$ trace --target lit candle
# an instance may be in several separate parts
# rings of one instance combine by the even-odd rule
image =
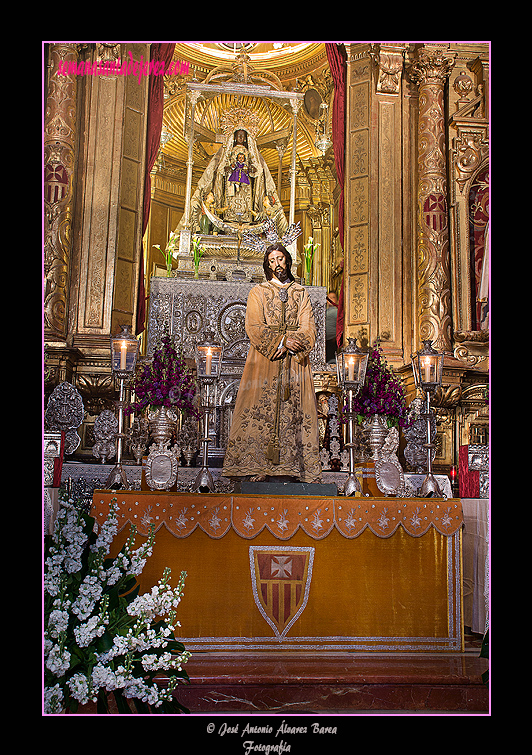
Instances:
[[[429,358],[428,357],[423,360],[424,371],[425,373],[425,377],[424,381],[427,383],[431,382],[431,363]]]
[[[127,345],[127,341],[122,341],[121,346],[121,350],[120,369],[125,371],[126,367]]]
[[[451,482],[455,483],[457,476],[457,472],[455,464],[450,467],[449,477],[450,475]]]
[[[211,374],[212,362],[212,352],[210,346],[207,351],[206,360],[206,376],[210,376]]]
[[[354,381],[354,359],[351,357],[348,363],[348,379],[350,382]]]

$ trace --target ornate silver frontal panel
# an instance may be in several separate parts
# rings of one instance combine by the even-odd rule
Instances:
[[[206,329],[214,332],[214,338],[224,345],[224,355],[228,368],[231,361],[245,361],[249,347],[249,342],[244,328],[247,297],[252,287],[258,284],[247,281],[210,281],[155,277],[151,279],[147,355],[151,357],[161,336],[169,334],[176,345],[181,346],[186,357],[193,359],[195,355],[195,347]],[[325,329],[326,287],[308,287],[317,329],[316,344],[310,357],[313,370],[325,369]]]
[[[212,430],[213,438],[209,450],[209,459],[224,456],[239,383],[250,345],[245,329],[245,321],[247,298],[252,287],[258,284],[248,281],[212,281],[154,277],[151,281],[148,329],[147,358],[151,358],[161,337],[169,334],[176,347],[181,347],[186,358],[194,359],[196,344],[201,341],[206,330],[214,332],[214,339],[225,346],[220,378],[215,387],[215,422]],[[317,329],[316,344],[309,358],[314,371],[325,370],[325,331],[326,287],[308,287]]]

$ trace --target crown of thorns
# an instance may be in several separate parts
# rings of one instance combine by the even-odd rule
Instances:
[[[291,244],[301,235],[302,231],[299,220],[296,224],[290,225],[283,237],[279,237],[275,223],[272,219],[268,219],[261,227],[264,236],[255,234],[248,230],[244,233],[242,238],[245,244],[264,254],[267,248],[273,244],[279,242],[284,246],[287,247]]]

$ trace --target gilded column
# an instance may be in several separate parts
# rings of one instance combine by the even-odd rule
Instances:
[[[418,228],[418,292],[419,337],[420,341],[431,339],[435,347],[441,350],[452,351],[449,235],[447,197],[447,170],[445,141],[444,90],[445,84],[454,64],[453,59],[444,56],[441,50],[428,47],[422,49],[411,70],[412,79],[419,85],[418,157],[418,194],[417,198]]]
[[[370,331],[370,322],[375,321],[374,313],[370,309],[370,269],[371,265],[370,250],[372,218],[370,198],[371,190],[371,149],[372,115],[371,99],[372,65],[369,44],[355,44],[347,46],[346,152],[345,159],[345,188],[344,293],[345,308],[344,341],[351,337],[357,338],[365,346],[374,335]]]
[[[75,72],[68,73],[78,62],[78,48],[77,44],[58,43],[49,45],[49,72],[44,129],[44,213],[45,217],[44,240],[44,316],[45,336],[53,340],[67,340],[67,302],[71,247],[71,235],[73,196],[73,176],[75,156],[77,76]]]
[[[293,118],[292,145],[292,152],[290,172],[290,198],[289,221],[289,225],[293,225],[295,218],[295,202],[297,175],[296,167],[297,149],[297,122],[298,112],[302,104],[301,100],[294,97],[289,100],[292,108]]]

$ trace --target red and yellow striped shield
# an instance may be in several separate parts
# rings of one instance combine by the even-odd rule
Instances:
[[[278,637],[282,639],[301,614],[306,606],[310,589],[314,556],[314,547],[302,547],[250,546],[249,550],[252,585],[255,602],[262,615]]]

